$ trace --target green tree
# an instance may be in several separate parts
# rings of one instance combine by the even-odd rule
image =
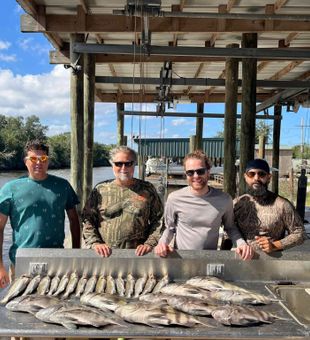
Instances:
[[[52,168],[69,168],[70,166],[70,144],[71,146],[70,134],[69,132],[57,135],[48,138],[48,143],[50,147],[50,159],[49,166]]]
[[[0,133],[0,167],[6,169],[24,169],[23,154],[23,150],[25,145],[28,140],[36,138],[46,139],[45,133],[47,129],[47,127],[40,124],[39,118],[35,116],[30,116],[25,119],[19,116],[17,117],[8,117],[0,114],[0,122],[1,126]]]
[[[293,158],[302,159],[300,158],[306,159],[310,159],[310,146],[309,144],[305,144],[303,148],[303,154],[300,145],[297,145],[292,148],[293,154]]]
[[[263,120],[258,120],[256,124],[256,133],[255,142],[258,143],[260,134],[261,135],[264,134],[266,139],[265,140],[267,144],[270,141],[271,129],[270,125],[266,124],[267,123]],[[239,119],[237,120],[236,131],[236,135],[237,139],[240,139],[241,124],[241,120]],[[224,128],[223,126],[223,130],[216,133],[215,137],[222,138],[224,137]],[[223,124],[224,126],[224,122],[223,120]]]

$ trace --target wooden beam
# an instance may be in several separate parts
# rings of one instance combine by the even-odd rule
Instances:
[[[200,65],[198,67],[194,76],[194,78],[198,78],[198,77],[202,70],[204,66],[204,63],[200,63]],[[192,87],[192,86],[188,86],[187,90],[186,91],[187,96],[191,91]]]
[[[268,79],[271,80],[278,80],[282,78],[283,76],[287,74],[292,70],[301,64],[304,61],[297,60],[299,61],[294,61],[288,64],[288,65],[277,72],[272,76]]]
[[[36,16],[37,14],[37,10],[38,6],[35,1],[36,0],[17,0],[17,1],[19,4],[24,10],[24,11],[33,16]]]
[[[275,11],[277,11],[283,7],[287,2],[289,0],[276,0],[274,4]]]
[[[110,93],[105,92],[97,88],[96,95],[96,100],[99,100],[99,102],[113,102],[126,103],[130,102],[139,103],[141,102],[141,94],[138,92],[134,93],[130,92],[125,92],[121,94],[116,92]],[[207,102],[218,103],[223,103],[225,100],[225,93],[213,93],[208,97],[203,93],[190,93],[188,97],[192,103],[203,103]],[[157,93],[145,93],[143,96],[143,103],[154,103],[157,97]],[[270,97],[270,93],[264,92],[266,93],[257,93],[257,101],[262,102],[266,100]],[[184,92],[173,92],[172,94],[175,99],[179,99],[184,96]],[[241,94],[238,94],[238,102],[241,102]]]
[[[111,72],[114,77],[118,76],[117,75],[114,67],[113,64],[110,64],[108,65]],[[120,84],[117,84],[118,90],[120,93],[121,95],[123,92],[122,88]]]
[[[180,33],[197,32],[202,33],[249,32],[266,32],[265,24],[265,20],[227,19],[225,26],[221,25],[221,19],[211,18],[196,18],[176,17],[172,18],[158,17],[151,17],[149,20],[149,28],[153,33],[160,32]],[[141,22],[139,21],[135,24],[134,18],[130,17],[105,14],[100,15],[95,14],[86,16],[86,25],[84,33],[111,32],[120,33],[125,32],[132,33],[136,31],[142,31]],[[76,15],[54,15],[50,14],[46,16],[46,31],[53,32],[65,32],[69,33],[76,32],[78,28],[78,23],[76,19]],[[309,21],[295,20],[274,20],[272,32],[287,32],[302,31],[309,32],[310,28]],[[37,27],[36,19],[27,14],[21,15],[21,32],[44,32]]]

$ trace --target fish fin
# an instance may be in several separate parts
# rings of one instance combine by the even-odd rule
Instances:
[[[73,323],[69,322],[64,322],[62,323],[61,323],[64,327],[70,330],[74,330],[77,329],[77,325]]]

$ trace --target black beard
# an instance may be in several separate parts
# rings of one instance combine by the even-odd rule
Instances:
[[[256,197],[260,197],[265,196],[268,190],[268,183],[265,184],[261,183],[260,187],[257,189],[252,188],[254,187],[249,187],[249,185],[246,192],[252,196]]]

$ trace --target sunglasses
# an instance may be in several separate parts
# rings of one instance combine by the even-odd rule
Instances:
[[[40,156],[29,156],[25,157],[26,160],[30,160],[33,163],[37,163],[38,161],[44,163],[48,160],[49,157],[47,155],[44,155]]]
[[[250,178],[254,178],[256,174],[257,175],[259,176],[257,177],[263,178],[267,176],[267,173],[263,171],[256,171],[258,172],[253,171],[249,171],[245,174]]]
[[[186,175],[190,177],[194,176],[195,173],[200,176],[200,175],[204,175],[206,173],[207,169],[205,168],[198,168],[200,169],[190,170],[185,171]]]
[[[120,168],[124,166],[127,168],[133,166],[134,162],[135,161],[130,161],[126,162],[113,162],[113,163],[115,166]]]

